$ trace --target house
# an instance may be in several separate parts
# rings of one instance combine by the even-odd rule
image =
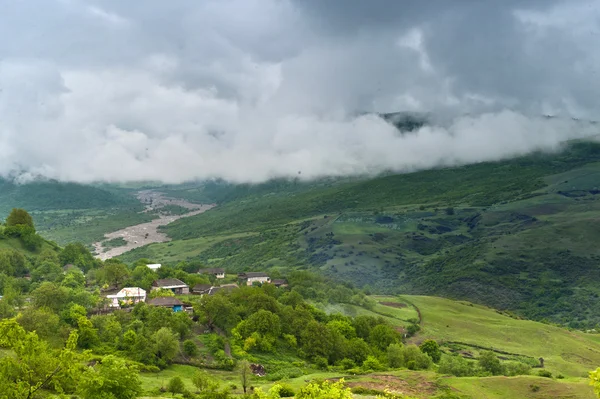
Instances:
[[[251,286],[256,282],[261,284],[266,283],[270,283],[271,281],[270,277],[265,273],[263,272],[245,272],[247,273],[242,273],[238,274],[238,278],[239,278],[244,281],[245,281],[246,285]]]
[[[225,278],[225,270],[222,268],[203,268],[205,269],[200,269],[197,274],[209,274],[213,275],[217,278],[222,279],[220,278]]]
[[[165,289],[170,289],[173,293],[178,294],[189,294],[189,287],[185,283],[178,279],[172,278],[163,279],[155,280],[152,285],[152,290]]]
[[[139,302],[145,302],[146,298],[146,292],[144,289],[137,287],[125,287],[116,294],[112,295],[107,295],[106,297],[111,300],[110,307],[119,308],[121,303],[123,302],[127,304],[135,304]]]
[[[183,303],[178,299],[174,297],[155,297],[147,303],[152,306],[156,306],[165,307],[171,308],[174,312],[178,312],[183,311]]]
[[[210,284],[198,284],[193,287],[192,292],[193,294],[200,295],[207,294],[210,290],[212,287],[212,285]]]
[[[236,284],[226,284],[221,286],[211,287],[208,293],[208,295],[214,295],[218,292],[222,292],[224,291],[229,292],[235,289],[239,289],[239,286]]]
[[[160,264],[147,264],[146,266],[151,269],[151,270],[156,271],[161,268],[162,265]]]
[[[275,279],[271,282],[277,287],[288,287],[288,283],[287,280],[283,279]]]

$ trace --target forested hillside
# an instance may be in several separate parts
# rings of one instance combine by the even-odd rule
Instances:
[[[163,229],[176,241],[142,248],[125,255],[124,260],[144,256],[160,261],[197,260],[237,271],[276,268],[310,268],[332,277],[381,293],[405,293],[439,295],[482,303],[538,320],[546,320],[583,328],[594,328],[600,321],[600,290],[594,282],[600,279],[600,251],[595,243],[600,237],[595,221],[600,215],[600,144],[591,142],[572,142],[557,154],[538,153],[512,160],[402,174],[393,174],[372,179],[324,180],[312,184],[295,181],[281,181],[255,186],[233,186],[222,183],[171,189],[169,195],[197,199],[203,197],[221,201],[218,207],[201,215],[179,220]]]

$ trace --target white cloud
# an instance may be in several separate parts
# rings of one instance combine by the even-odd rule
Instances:
[[[555,150],[563,140],[598,133],[570,122],[568,116],[595,118],[600,107],[600,80],[592,79],[600,61],[597,41],[585,34],[598,28],[598,8],[582,10],[580,3],[529,1],[467,7],[463,2],[435,2],[435,7],[407,1],[398,12],[399,2],[375,1],[368,8],[363,1],[321,2],[281,0],[170,2],[148,0],[143,8],[123,1],[38,1],[4,4],[6,12],[0,23],[0,113],[0,174],[9,175],[15,170],[73,181],[163,180],[169,182],[218,177],[234,181],[262,181],[271,177],[342,175],[411,170],[505,158],[538,149]],[[430,112],[445,123],[403,135],[375,116],[355,117],[363,111],[391,112],[404,110]],[[564,122],[536,117],[544,113],[564,116]],[[556,16],[578,23],[576,30]]]

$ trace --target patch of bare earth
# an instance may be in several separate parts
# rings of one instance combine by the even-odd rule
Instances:
[[[397,308],[403,308],[407,307],[407,305],[403,303],[393,302],[379,302],[379,304],[386,306]]]
[[[102,242],[97,242],[93,244],[97,258],[104,260],[117,256],[136,248],[153,243],[166,242],[171,239],[157,229],[172,222],[181,218],[196,215],[204,212],[216,206],[215,204],[196,204],[188,202],[184,200],[171,198],[167,197],[162,193],[151,190],[139,191],[137,197],[145,206],[144,212],[148,212],[156,210],[159,212],[158,218],[149,222],[127,227],[117,231],[105,234],[103,241],[118,238],[122,238],[126,241],[126,245],[113,248],[107,250],[103,247]],[[167,205],[175,205],[180,206],[189,210],[189,212],[181,215],[168,215],[160,213],[160,209]]]
[[[428,398],[436,394],[438,388],[434,382],[424,380],[410,381],[395,376],[387,375],[372,375],[370,381],[358,382],[347,382],[346,385],[351,388],[358,387],[383,391],[388,390],[397,393],[420,398]]]

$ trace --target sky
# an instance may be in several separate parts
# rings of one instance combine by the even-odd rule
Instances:
[[[600,0],[426,0],[169,0],[0,0],[0,175],[25,180],[38,176],[75,182],[160,180],[169,183],[218,178],[234,182],[260,182],[273,178],[361,175],[392,171],[403,172],[508,158],[537,150],[557,151],[565,140],[596,136],[598,128],[571,119],[600,120]],[[434,123],[415,132],[401,133],[372,113],[399,111],[429,113]]]

